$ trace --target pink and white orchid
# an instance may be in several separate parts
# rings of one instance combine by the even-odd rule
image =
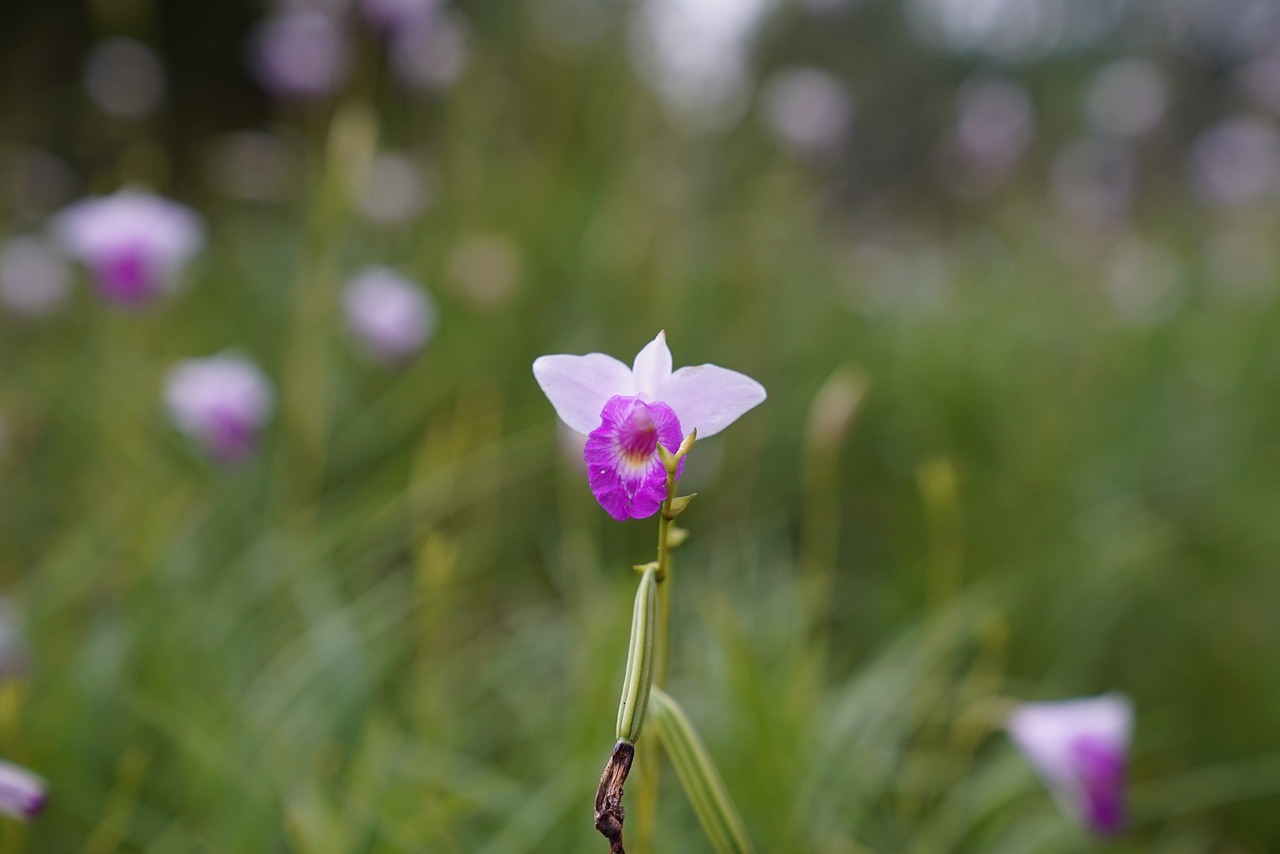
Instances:
[[[578,433],[589,434],[601,424],[601,413],[606,402],[615,395],[636,396],[646,401],[659,401],[672,408],[685,432],[697,429],[699,438],[706,438],[719,432],[766,399],[766,391],[760,383],[738,372],[710,364],[672,369],[673,361],[664,332],[660,333],[637,354],[630,368],[616,358],[600,353],[581,355],[549,355],[540,357],[532,364],[535,378],[562,420]]]
[[[592,493],[614,519],[645,518],[656,513],[665,497],[666,472],[658,448],[659,443],[673,454],[686,434],[696,429],[700,439],[716,434],[767,397],[760,383],[736,371],[709,364],[672,369],[673,362],[663,331],[636,355],[631,367],[604,353],[541,356],[532,364],[535,378],[564,423],[577,432],[589,436],[584,452]]]
[[[110,195],[82,200],[69,206],[56,217],[53,225],[55,236],[67,253],[81,261],[89,271],[102,297],[118,305],[131,308],[145,305],[173,286],[183,268],[204,244],[204,226],[199,216],[185,205],[148,193],[126,189]]]
[[[1096,697],[1055,702],[1021,704],[1009,717],[1007,727],[1010,737],[1040,776],[1063,810],[1097,835],[1114,835],[1125,827],[1125,785],[1127,758],[1133,723],[1132,703],[1122,695],[1108,694]]]
[[[175,426],[201,446],[210,457],[219,463],[237,463],[249,458],[256,448],[259,433],[271,414],[274,404],[274,391],[268,378],[254,362],[234,353],[225,352],[208,357],[183,360],[168,372],[165,383],[164,399]]]

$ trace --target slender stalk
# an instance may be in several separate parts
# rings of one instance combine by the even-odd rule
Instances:
[[[672,567],[670,540],[672,502],[677,494],[675,472],[668,472],[666,483],[667,495],[659,513],[657,556],[657,583],[658,605],[652,685],[659,688],[665,688],[667,670],[671,605]],[[654,842],[662,760],[662,745],[654,739],[648,739],[638,749],[637,767],[639,771],[636,788],[635,848],[639,854],[651,854],[654,850]]]

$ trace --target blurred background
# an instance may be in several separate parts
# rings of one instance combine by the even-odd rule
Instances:
[[[762,852],[1053,852],[1091,849],[999,731],[1008,703],[1122,691],[1134,699],[1133,826],[1115,850],[1177,852],[1280,851],[1280,5],[1266,0],[623,0],[168,2],[149,0],[8,0],[0,11],[0,586],[5,599],[0,755],[45,777],[52,801],[39,821],[0,825],[2,852],[546,852],[603,850],[589,808],[612,739],[637,563],[652,559],[653,524],[612,522],[591,499],[578,456],[529,372],[538,354],[602,351],[626,360],[664,328],[678,365],[714,362],[759,378],[771,398],[690,456],[684,488],[697,491],[677,569],[670,689],[703,733]],[[154,303],[126,309],[102,299],[55,226],[67,205],[127,187],[188,204],[203,222],[203,246]],[[172,424],[164,392],[175,364],[227,350],[258,364],[274,400],[249,458],[222,464]],[[395,360],[378,359],[351,316],[346,283],[367,267],[392,267],[429,318]],[[669,773],[657,822],[659,851],[710,851]]]

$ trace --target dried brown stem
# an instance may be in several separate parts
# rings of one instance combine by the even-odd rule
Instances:
[[[634,745],[619,739],[602,774],[595,801],[595,827],[610,843],[610,854],[625,854],[622,837],[624,818],[624,810],[622,805],[623,785],[630,771],[634,758]]]

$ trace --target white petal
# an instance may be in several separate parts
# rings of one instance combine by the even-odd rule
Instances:
[[[1022,704],[1011,714],[1007,724],[1008,731],[1015,744],[1051,786],[1073,788],[1075,772],[1071,753],[1072,745],[1082,737],[1095,738],[1120,753],[1126,752],[1131,737],[1133,716],[1132,703],[1120,694],[1107,694],[1096,697],[1056,702]]]
[[[609,398],[615,395],[634,395],[636,391],[631,369],[618,360],[601,353],[591,353],[584,355],[551,355],[539,357],[532,365],[535,378],[562,420],[575,431],[586,435],[600,425],[602,409]]]
[[[704,365],[680,368],[659,388],[653,399],[668,403],[676,413],[683,431],[686,435],[696,428],[700,439],[721,431],[743,414],[766,399],[766,392],[762,385],[743,374],[714,365]]]
[[[632,371],[635,379],[637,393],[647,395],[650,400],[658,400],[656,393],[672,374],[672,356],[666,342],[664,330],[648,344],[635,357]]]

